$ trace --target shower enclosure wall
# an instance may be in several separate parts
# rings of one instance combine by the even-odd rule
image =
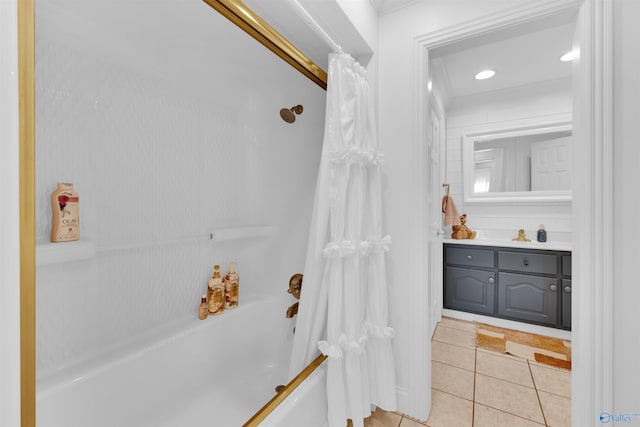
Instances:
[[[236,261],[240,279],[240,308],[250,300],[256,310],[268,299],[272,317],[282,318],[294,299],[286,292],[290,275],[302,271],[324,125],[325,92],[202,2],[181,2],[172,0],[120,2],[56,0],[36,3],[36,151],[37,285],[37,390],[49,390],[95,369],[96,363],[126,354],[173,331],[197,327],[197,309],[214,264],[220,264],[224,273],[230,261]],[[50,224],[49,194],[58,182],[72,182],[80,196],[81,241],[53,244],[47,242]],[[259,342],[238,340],[228,334],[246,334],[262,320],[230,312],[203,320],[228,326],[212,327],[201,336],[202,346],[235,347],[230,351],[255,356],[254,364],[261,364]],[[280,107],[302,104],[305,112],[291,125],[279,118]],[[223,380],[224,364],[215,369],[204,365],[202,382],[214,385]],[[275,337],[292,331],[295,320],[273,321]],[[180,369],[180,360],[172,360],[167,369]],[[216,239],[222,232],[231,230],[226,239]]]

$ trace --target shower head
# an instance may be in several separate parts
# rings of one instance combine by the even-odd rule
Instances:
[[[283,107],[280,111],[280,115],[283,120],[288,123],[293,123],[296,119],[295,115],[298,114],[298,115],[302,113],[303,111],[303,106],[301,105],[297,105],[289,109]]]

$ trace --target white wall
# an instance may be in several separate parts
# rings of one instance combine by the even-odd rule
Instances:
[[[567,203],[531,205],[504,204],[499,207],[464,203],[463,192],[462,147],[463,136],[472,132],[496,130],[529,126],[545,123],[570,122],[572,118],[572,101],[571,84],[564,81],[555,81],[520,88],[508,93],[490,93],[484,96],[475,96],[456,100],[448,110],[447,131],[447,180],[451,185],[451,192],[460,213],[466,212],[468,216],[467,226],[475,230],[481,230],[491,235],[499,235],[504,238],[515,237],[518,229],[524,228],[528,237],[534,237],[539,224],[545,224],[549,240],[569,240],[571,227],[571,205]]]
[[[0,212],[0,399],[0,427],[12,427],[20,424],[20,333],[19,230],[19,190],[18,186],[19,156],[18,127],[17,18],[17,2],[13,0],[0,0],[0,94],[0,189],[0,193],[5,201]]]
[[[446,2],[430,0],[382,17],[380,24],[380,108],[382,142],[387,146],[386,166],[388,178],[387,198],[390,202],[387,216],[390,232],[394,237],[394,250],[390,255],[390,269],[396,279],[392,295],[397,295],[391,313],[397,332],[394,345],[396,349],[409,346],[410,339],[420,339],[410,335],[411,319],[402,319],[402,299],[411,294],[412,287],[422,285],[412,282],[421,266],[406,263],[420,236],[413,235],[410,228],[419,220],[413,215],[416,171],[411,158],[413,141],[411,133],[412,83],[412,39],[416,36],[469,20],[515,4],[515,1],[462,1]],[[637,331],[640,289],[637,285],[636,261],[635,236],[629,230],[637,221],[635,217],[640,209],[637,187],[637,163],[640,153],[636,140],[639,105],[637,94],[640,90],[636,71],[640,66],[640,54],[635,46],[640,36],[636,17],[640,15],[640,3],[634,0],[615,0],[613,4],[614,52],[614,194],[615,232],[614,237],[615,283],[602,286],[614,286],[614,347],[613,408],[592,408],[588,410],[638,413],[638,381],[640,368],[636,362],[640,341]],[[408,384],[410,374],[399,360],[398,366],[398,380],[400,384]],[[592,426],[601,424],[594,418]]]
[[[324,123],[325,92],[202,2],[188,5],[160,1],[157,10],[142,2],[129,2],[126,10],[94,10],[99,4],[87,6],[71,1],[72,8],[40,8],[37,14],[36,51],[37,141],[36,226],[38,236],[46,240],[50,227],[49,195],[58,181],[73,182],[81,200],[81,235],[95,243],[97,255],[87,260],[37,266],[37,371],[39,381],[116,348],[138,340],[176,321],[197,320],[197,308],[215,263],[226,273],[228,261],[236,260],[241,279],[240,300],[250,295],[273,296],[282,299],[282,317],[291,298],[286,292],[290,275],[302,271]],[[223,243],[189,241],[221,227],[265,224],[274,228],[272,237]],[[280,120],[279,109],[302,103],[304,111],[292,125]],[[145,19],[139,22],[122,18],[134,15],[132,8],[143,10]],[[177,243],[139,248],[127,247],[168,240]],[[119,28],[116,36],[108,29]]]
[[[640,84],[637,71],[640,67],[640,52],[637,47],[637,42],[640,38],[640,29],[636,18],[640,15],[640,3],[635,0],[615,0],[613,4],[613,12],[614,46],[613,50],[614,122],[614,229],[613,243],[614,277],[614,307],[612,307],[614,323],[613,350],[613,384],[614,390],[613,401],[615,413],[640,413],[640,387],[638,381],[640,377],[640,366],[637,362],[638,354],[640,350],[640,337],[637,326],[640,322],[638,307],[640,307],[640,286],[638,286],[636,236],[629,228],[638,222],[637,216],[640,211],[640,194],[638,190],[638,161],[640,157],[640,146],[637,141],[640,106]],[[637,423],[638,419],[634,418],[631,424]]]
[[[419,195],[424,193],[426,184],[417,179],[421,174],[415,139],[416,95],[412,91],[415,86],[416,64],[414,39],[428,33],[502,10],[525,2],[524,0],[450,1],[427,0],[381,16],[379,23],[379,41],[378,58],[380,138],[385,155],[385,189],[386,204],[385,217],[388,232],[393,238],[393,249],[389,252],[388,267],[391,303],[390,312],[390,322],[397,332],[394,341],[397,383],[400,389],[408,389],[413,380],[409,369],[411,356],[405,349],[411,348],[417,340],[429,340],[429,337],[415,336],[415,320],[406,316],[406,303],[427,283],[418,283],[416,277],[426,277],[426,260],[416,259],[414,254],[422,253],[423,237],[414,228],[421,223]],[[427,401],[424,409],[412,410],[407,400],[400,400],[400,411],[416,417],[426,417],[428,410]],[[425,308],[429,302],[424,301]]]

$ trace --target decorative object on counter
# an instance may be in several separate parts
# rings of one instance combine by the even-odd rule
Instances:
[[[442,212],[444,215],[444,226],[461,226],[461,221],[460,216],[453,200],[449,194],[450,188],[450,184],[442,184],[442,186],[447,188],[446,193],[442,200]]]
[[[208,295],[204,294],[201,297],[201,303],[199,307],[199,316],[198,316],[200,320],[203,320],[207,318],[209,313],[208,310],[207,300],[207,296]]]
[[[512,241],[528,242],[532,241],[526,237],[525,230],[523,229],[519,229],[518,232],[518,236],[512,239]]]
[[[239,297],[239,274],[235,271],[236,261],[230,262],[229,270],[225,277],[224,283],[225,289],[225,298],[224,309],[232,309],[238,307]]]
[[[209,301],[208,305],[209,315],[216,315],[222,313],[225,307],[225,287],[220,272],[220,266],[215,264],[213,276],[208,281],[208,289]]]
[[[287,292],[297,299],[300,299],[303,275],[298,273],[293,275],[290,279],[289,284],[289,288]],[[299,303],[297,302],[287,308],[286,314],[286,318],[291,318],[295,316],[298,311]]]
[[[50,239],[52,243],[75,241],[79,240],[79,198],[78,194],[74,189],[72,183],[58,183],[56,188],[51,195],[52,222],[51,235]]]
[[[466,226],[467,214],[465,213],[459,217],[460,225],[452,225],[452,232],[451,237],[454,239],[474,239],[477,233]]]
[[[540,224],[539,226],[539,230],[537,232],[537,241],[540,242],[546,242],[547,240],[547,235],[544,224]]]

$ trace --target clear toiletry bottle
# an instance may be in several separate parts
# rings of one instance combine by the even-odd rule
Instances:
[[[52,224],[50,240],[55,243],[60,242],[79,241],[79,197],[77,192],[75,192],[72,183],[58,183],[56,188],[51,195],[52,220]]]
[[[235,271],[235,267],[237,263],[232,261],[229,267],[229,271],[225,277],[225,309],[230,309],[238,307],[239,295],[239,274]]]
[[[199,320],[203,320],[207,318],[209,313],[208,309],[207,300],[207,296],[208,295],[204,294],[201,297],[201,303],[199,307]]]
[[[208,307],[209,315],[216,315],[222,313],[225,307],[225,289],[223,280],[220,274],[220,266],[215,264],[213,276],[208,280],[209,302]]]
[[[546,242],[547,240],[547,235],[544,224],[540,224],[539,229],[537,232],[537,241],[540,242]]]

